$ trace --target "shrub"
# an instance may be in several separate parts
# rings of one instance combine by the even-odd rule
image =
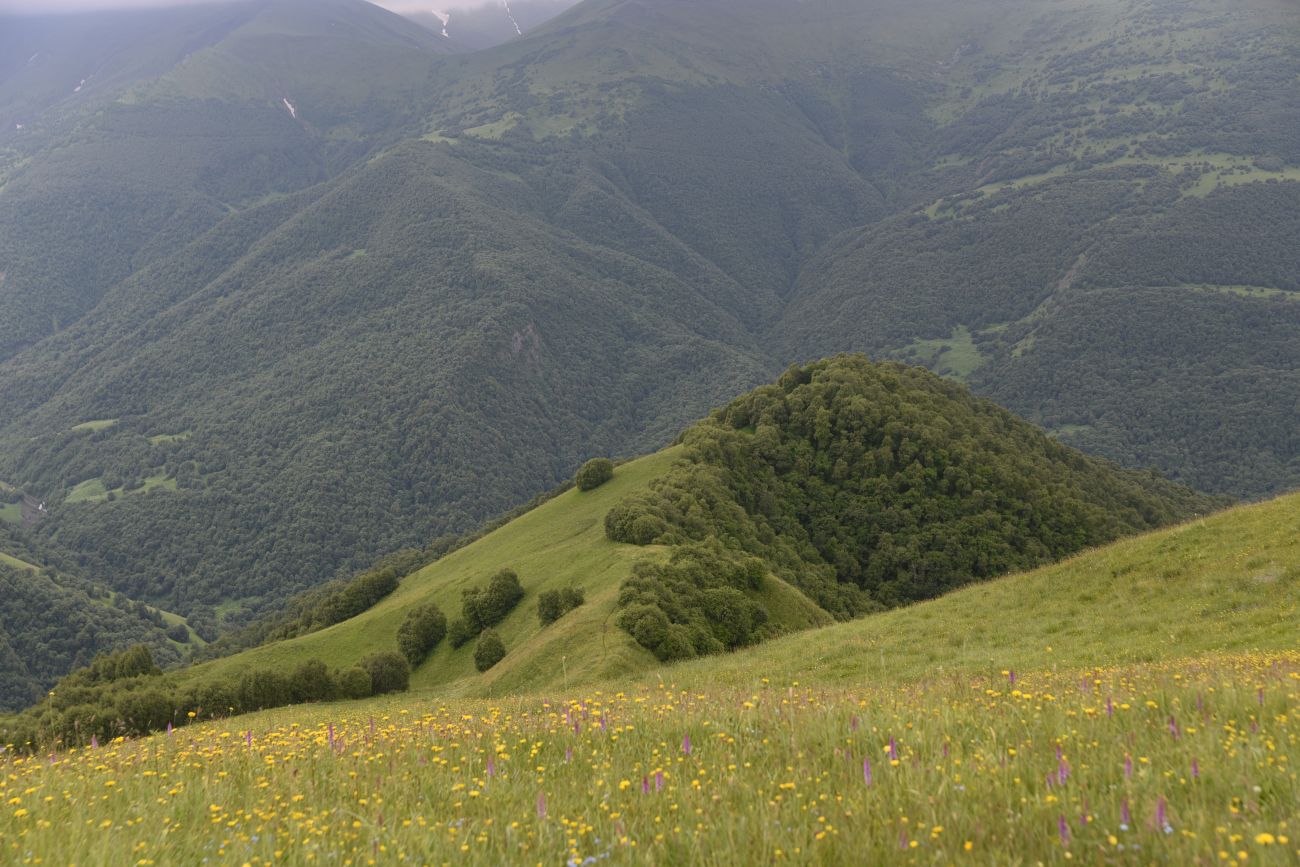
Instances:
[[[570,611],[583,604],[585,600],[584,592],[581,588],[570,587],[543,592],[538,599],[538,616],[542,627],[551,624]]]
[[[178,623],[171,626],[166,632],[167,637],[174,641],[184,644],[189,642],[190,638],[190,633],[188,628],[184,624]]]
[[[575,484],[580,491],[588,491],[598,487],[613,478],[614,467],[613,462],[606,458],[595,458],[584,463],[575,475]]]
[[[57,722],[56,735],[66,746],[71,746],[89,743],[92,737],[97,737],[102,741],[107,741],[120,732],[120,720],[124,717],[117,705],[108,705],[88,703],[73,706],[63,711]],[[34,731],[30,736],[33,744],[39,742]]]
[[[670,529],[666,520],[652,511],[652,507],[639,498],[633,497],[618,503],[605,516],[605,534],[612,541],[644,546],[660,541],[667,541],[661,539]]]
[[[449,640],[453,648],[457,649],[473,640],[478,633],[466,618],[462,617],[452,622],[449,631]]]
[[[124,694],[118,699],[116,707],[118,715],[126,725],[127,733],[135,735],[143,735],[164,728],[172,718],[173,710],[171,698],[160,689],[152,688],[147,690],[138,690]]]
[[[410,667],[405,657],[399,653],[390,651],[371,655],[362,660],[360,664],[369,673],[371,680],[371,694],[376,695],[407,690],[409,686]]]
[[[416,608],[409,612],[397,635],[397,645],[412,667],[419,665],[437,645],[447,633],[447,618],[435,604],[427,604]]]
[[[769,612],[745,593],[760,589],[765,572],[762,560],[726,550],[715,542],[678,547],[667,562],[639,561],[620,589],[619,604],[623,610],[617,623],[663,662],[720,652],[755,643],[770,635]]]
[[[479,672],[485,672],[498,663],[506,654],[506,649],[498,634],[493,630],[489,629],[480,634],[474,653],[475,666]]]
[[[93,659],[90,665],[67,676],[60,685],[61,687],[100,684],[143,675],[152,676],[161,674],[148,647],[144,645],[137,645],[115,653],[100,654]]]
[[[372,680],[370,672],[359,665],[345,670],[338,676],[338,682],[339,692],[342,697],[350,699],[360,699],[372,695]]]
[[[291,699],[288,679],[278,672],[271,670],[254,670],[245,673],[240,679],[237,696],[239,710],[245,712],[278,707],[291,703]]]
[[[514,570],[504,569],[492,576],[486,588],[469,589],[464,592],[464,617],[478,632],[501,623],[524,596],[524,591]]]
[[[328,668],[322,661],[311,659],[299,665],[289,679],[290,698],[293,703],[311,702],[328,700],[334,697],[337,691],[337,685]]]
[[[198,686],[193,695],[193,706],[185,709],[194,711],[197,718],[209,719],[225,715],[238,708],[238,688],[227,680],[205,682]]]

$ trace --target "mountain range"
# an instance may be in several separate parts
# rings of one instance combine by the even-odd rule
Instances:
[[[924,365],[971,387],[1081,450],[1215,494],[1253,499],[1300,483],[1300,90],[1300,16],[1286,0],[870,0],[587,0],[506,41],[484,37],[485,49],[358,0],[250,0],[224,5],[0,20],[0,481],[48,508],[4,513],[25,556],[99,589],[219,630],[273,611],[288,597],[365,567],[381,554],[466,530],[565,479],[588,457],[653,452],[707,412],[797,362],[848,350]]]

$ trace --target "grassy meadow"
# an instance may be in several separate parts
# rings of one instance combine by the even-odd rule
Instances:
[[[1300,857],[1295,815],[1300,702],[1298,497],[1233,510],[883,615],[788,636],[747,651],[664,668],[627,657],[610,676],[594,601],[540,632],[520,621],[510,628],[514,689],[482,677],[425,670],[452,653],[442,646],[416,675],[412,693],[364,701],[308,705],[183,727],[154,737],[1,762],[0,858],[15,864],[701,863],[1053,863],[1290,864]],[[542,507],[499,532],[554,543],[583,534],[584,509]],[[379,607],[397,610],[436,586],[431,566]],[[492,535],[459,553],[466,576],[487,568]],[[654,468],[654,461],[620,470],[625,485]],[[552,519],[570,514],[569,536]]]
[[[411,695],[365,703],[299,707],[56,755],[11,759],[5,768],[0,836],[9,864],[82,864],[685,863],[749,865],[779,863],[1068,863],[1287,864],[1300,855],[1295,816],[1300,653],[1225,656],[1139,666],[941,677],[906,684],[874,680],[846,687],[772,679],[756,667],[750,689],[714,685],[703,672],[665,672],[664,680],[623,691],[592,689],[561,697],[528,696],[494,702]]]

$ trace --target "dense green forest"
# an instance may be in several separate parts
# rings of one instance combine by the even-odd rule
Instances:
[[[1295,11],[1282,0],[1066,0],[1047,9],[1033,0],[815,0],[792,12],[788,0],[587,1],[488,51],[463,51],[435,31],[357,0],[262,0],[139,13],[0,19],[0,481],[49,507],[26,519],[6,501],[0,520],[20,525],[43,564],[185,618],[204,634],[230,633],[227,649],[324,624],[313,608],[391,551],[423,550],[559,483],[591,456],[649,452],[714,407],[799,361],[851,350],[920,364],[959,380],[1082,450],[1213,493],[1250,498],[1300,485],[1295,373],[1300,364],[1300,93]],[[850,586],[883,605],[904,597],[861,564]]]
[[[687,453],[671,473],[613,509],[605,519],[606,534],[614,541],[682,546],[668,562],[641,563],[620,594],[623,626],[663,660],[735,648],[760,639],[769,616],[745,591],[757,590],[769,569],[836,617],[846,618],[940,595],[968,583],[1053,561],[1090,546],[1208,512],[1217,502],[1149,473],[1127,471],[1056,442],[1026,422],[921,368],[872,363],[862,356],[843,356],[787,371],[778,382],[737,399],[682,435]]]
[[[201,639],[180,619],[107,589],[93,581],[64,573],[46,564],[17,536],[0,524],[0,711],[23,708],[40,698],[61,677],[75,668],[87,666],[96,655],[131,645],[146,645],[163,664],[178,662]]]

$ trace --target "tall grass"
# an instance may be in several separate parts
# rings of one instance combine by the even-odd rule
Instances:
[[[566,698],[444,702],[408,696],[365,704],[298,707],[55,756],[10,759],[2,764],[1,858],[11,863],[81,864],[682,863],[745,865],[778,863],[1058,863],[1285,864],[1300,857],[1295,812],[1300,796],[1294,765],[1300,754],[1300,652],[1212,657],[1136,667],[930,678],[914,683],[817,687],[755,675],[752,690],[666,682],[623,693],[589,691]]]

